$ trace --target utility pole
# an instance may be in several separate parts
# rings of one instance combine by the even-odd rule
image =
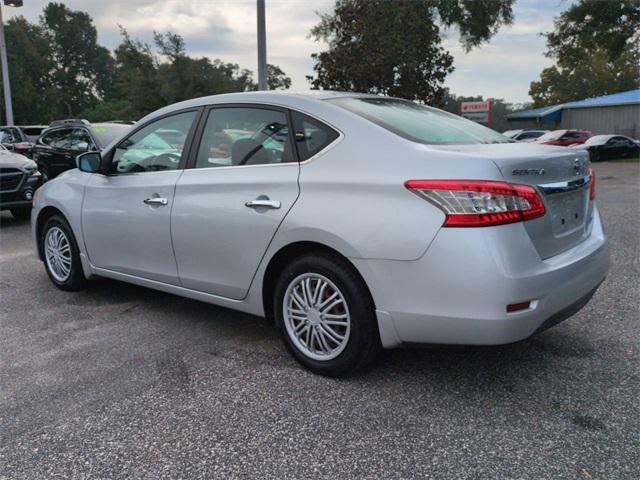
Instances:
[[[267,73],[266,46],[266,31],[265,8],[265,0],[257,0],[257,38],[258,60],[258,90],[268,90]]]
[[[3,90],[4,94],[6,121],[6,125],[10,126],[14,125],[12,104],[10,83],[9,76],[7,54],[4,30],[4,25],[2,15],[2,8],[0,4],[0,51],[2,71]]]

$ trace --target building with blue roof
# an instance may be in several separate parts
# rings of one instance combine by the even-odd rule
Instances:
[[[506,116],[513,128],[545,128],[550,130],[559,129],[580,129],[589,130],[596,134],[617,134],[624,135],[634,138],[640,138],[640,89],[628,91],[551,106],[512,113]]]

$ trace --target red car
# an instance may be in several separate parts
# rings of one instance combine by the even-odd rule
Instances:
[[[555,130],[547,133],[534,140],[534,143],[562,146],[567,146],[584,143],[587,139],[593,136],[592,131],[581,130],[564,129],[560,130]]]

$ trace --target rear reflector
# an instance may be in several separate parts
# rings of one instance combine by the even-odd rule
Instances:
[[[529,309],[527,308],[530,308],[531,301],[526,301],[528,302],[523,302],[512,304],[507,305],[506,310],[509,313]]]
[[[589,167],[590,183],[590,199],[593,200],[596,198],[596,176],[595,172],[593,168]]]
[[[532,186],[495,181],[457,180],[410,180],[405,183],[406,188],[432,203],[445,213],[446,217],[443,227],[474,227],[500,225],[529,220],[543,216],[545,212],[545,207],[537,191]]]

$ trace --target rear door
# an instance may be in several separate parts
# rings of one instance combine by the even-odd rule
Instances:
[[[199,110],[189,110],[163,117],[139,128],[121,142],[114,151],[108,175],[94,174],[86,185],[82,214],[82,229],[90,261],[96,267],[170,284],[179,284],[171,237],[171,210],[173,206],[176,182],[182,173],[187,154],[183,145],[189,145]],[[163,134],[168,131],[172,133],[171,138]]]
[[[172,236],[181,283],[185,287],[233,299],[244,298],[259,264],[278,227],[298,197],[299,189],[298,185],[299,165],[293,148],[293,138],[289,113],[285,109],[259,105],[227,105],[209,108],[199,128],[200,140],[193,152],[189,168],[185,170],[177,184],[172,216]]]

